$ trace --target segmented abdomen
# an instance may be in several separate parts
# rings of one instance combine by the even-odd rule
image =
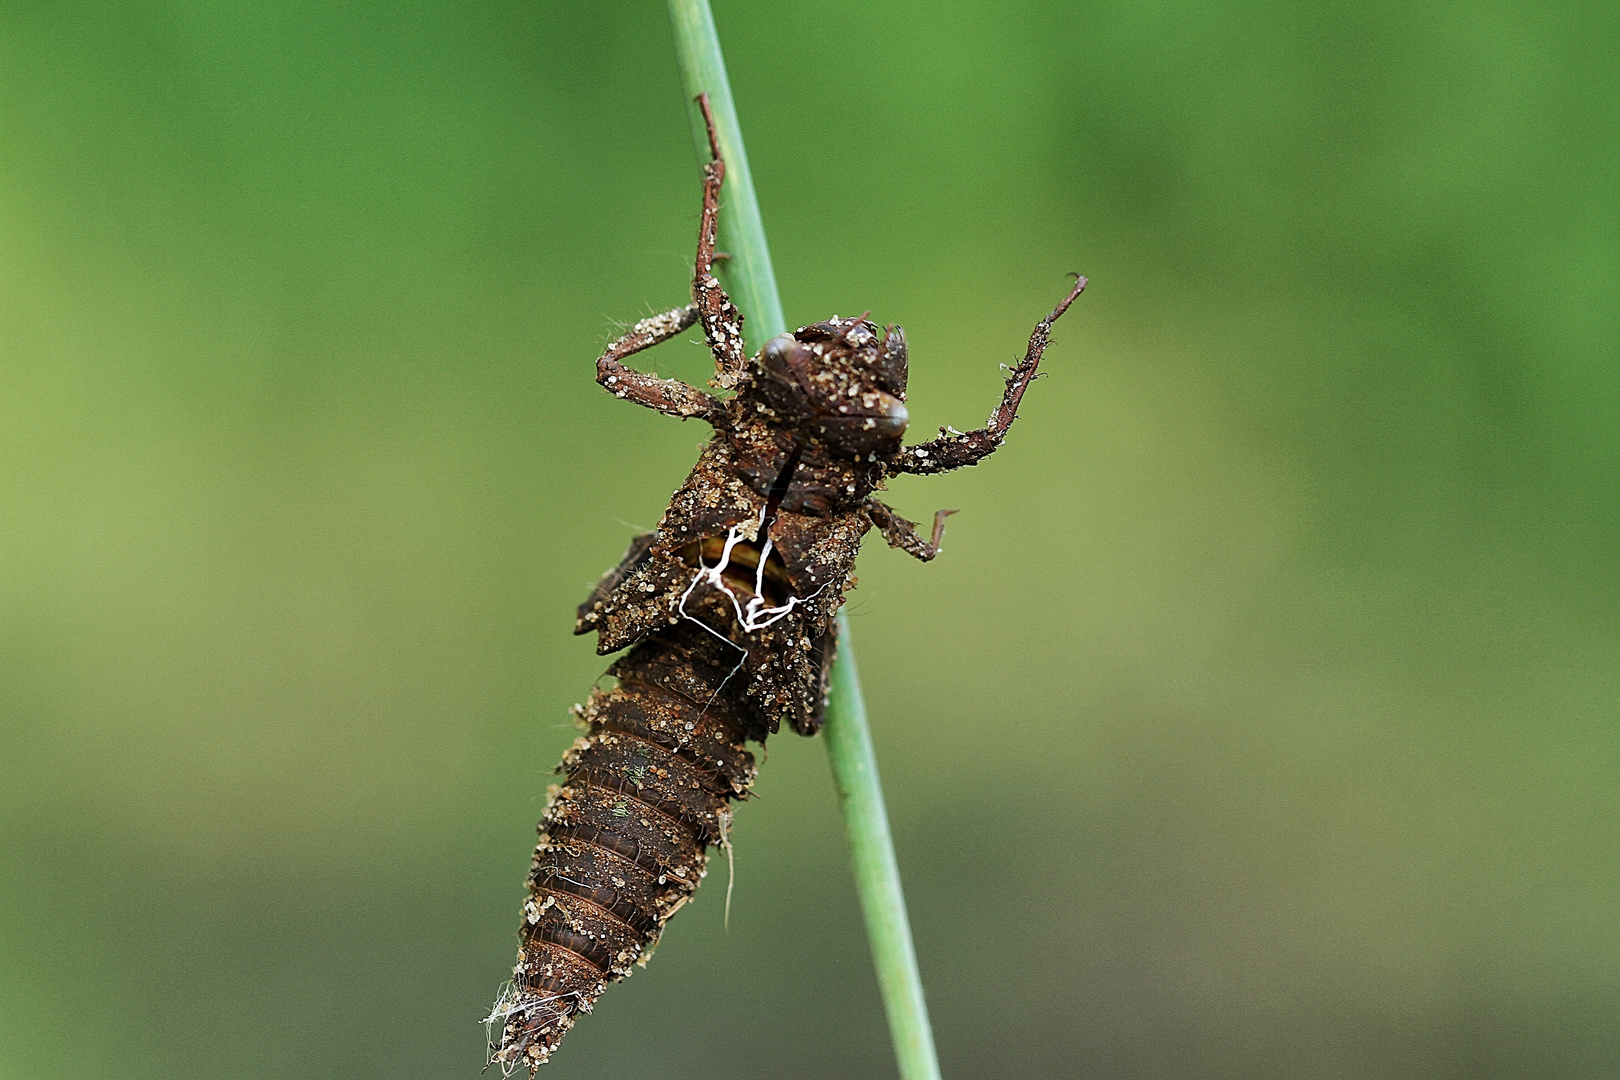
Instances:
[[[589,731],[563,757],[564,783],[551,791],[531,869],[515,976],[490,1017],[500,1034],[490,1058],[507,1072],[544,1063],[580,1012],[588,1012],[609,981],[625,977],[656,941],[666,921],[691,897],[706,870],[706,846],[723,842],[729,827],[730,801],[745,796],[755,774],[754,758],[744,747],[744,736],[756,737],[746,703],[724,693],[730,668],[717,657],[714,638],[704,639],[692,624],[681,624],[644,641],[608,670],[619,682],[612,691],[595,691],[582,711]]]

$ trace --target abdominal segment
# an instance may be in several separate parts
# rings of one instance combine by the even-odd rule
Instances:
[[[530,872],[518,960],[512,982],[491,1014],[492,1060],[507,1072],[544,1063],[581,1012],[587,1012],[609,982],[624,977],[649,954],[666,921],[690,899],[706,871],[708,845],[725,843],[733,800],[745,797],[755,774],[754,758],[744,747],[743,724],[734,717],[735,697],[725,693],[729,667],[684,623],[638,646],[609,670],[619,683],[610,691],[595,691],[581,713],[588,730],[563,757],[564,783],[552,789]]]

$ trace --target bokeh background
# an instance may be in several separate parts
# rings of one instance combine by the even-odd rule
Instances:
[[[979,423],[1031,327],[1080,269],[1095,283],[1063,323],[1008,448],[969,474],[895,483],[892,500],[914,519],[953,505],[947,555],[927,567],[872,543],[851,609],[941,1054],[947,1077],[1607,1077],[1620,1073],[1620,746],[1614,717],[1620,684],[1620,356],[1620,7],[1523,3],[716,3],[789,321],[870,310],[909,331],[915,432]],[[663,505],[705,432],[616,402],[592,384],[592,360],[615,324],[684,299],[698,204],[698,171],[659,3],[5,3],[0,33],[0,1073],[7,1077],[477,1077],[487,1005],[512,964],[522,879],[549,775],[602,660],[570,633],[573,606]],[[550,1077],[886,1077],[893,1068],[821,745],[782,735],[737,826],[736,897],[723,929],[724,868],[671,928],[650,968],[611,991],[548,1068]],[[653,353],[658,370],[701,382],[709,361],[690,341]]]

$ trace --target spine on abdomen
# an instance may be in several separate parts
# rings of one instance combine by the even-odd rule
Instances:
[[[491,1061],[506,1071],[543,1064],[580,1013],[588,1011],[609,982],[623,977],[651,950],[667,920],[690,899],[706,870],[706,846],[724,842],[729,826],[729,801],[745,796],[756,772],[753,757],[744,747],[744,728],[718,698],[727,674],[699,657],[708,650],[677,628],[639,645],[608,670],[619,682],[612,691],[595,691],[582,711],[588,732],[567,752],[560,768],[567,780],[551,791],[529,877],[514,978],[491,1013]]]

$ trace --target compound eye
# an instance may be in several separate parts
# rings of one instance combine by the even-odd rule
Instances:
[[[906,341],[902,328],[897,325],[887,328],[885,336],[880,345],[874,368],[875,377],[884,389],[900,398],[904,398],[907,384],[907,364]]]
[[[799,374],[803,370],[805,355],[809,351],[790,334],[782,334],[768,340],[760,350],[757,362],[762,375],[757,384],[757,389],[763,399],[772,406],[783,420],[792,422],[802,417],[809,407],[805,390],[800,381]]]
[[[792,334],[785,333],[776,336],[767,341],[761,351],[761,360],[764,366],[779,374],[788,375],[792,361],[801,347]]]
[[[873,418],[875,422],[875,430],[887,438],[898,439],[904,435],[909,421],[909,415],[906,406],[898,399],[885,395],[884,409],[882,413]]]

